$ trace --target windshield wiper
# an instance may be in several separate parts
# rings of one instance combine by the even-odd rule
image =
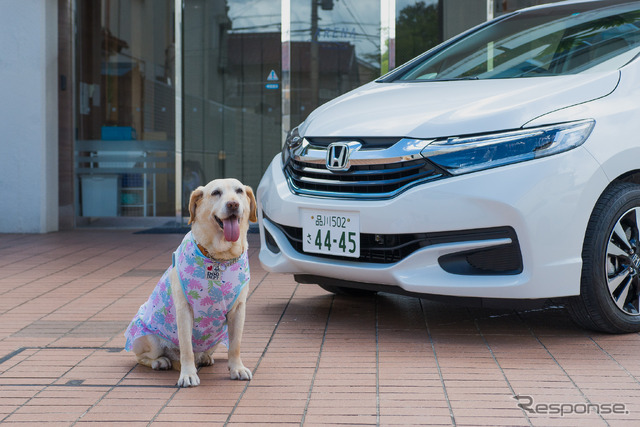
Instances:
[[[477,76],[468,76],[466,77],[461,77],[443,78],[421,79],[412,80],[412,81],[419,82],[439,82],[452,81],[473,80],[477,80],[481,79]]]

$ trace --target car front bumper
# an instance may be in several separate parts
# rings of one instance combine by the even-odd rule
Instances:
[[[391,199],[381,200],[361,200],[316,198],[292,194],[283,173],[280,156],[276,156],[263,178],[257,191],[261,245],[259,257],[264,268],[272,272],[317,276],[346,281],[395,287],[411,293],[468,297],[533,299],[578,295],[580,290],[581,253],[585,230],[594,205],[608,181],[598,164],[586,150],[580,147],[563,154],[418,185]],[[437,233],[458,233],[462,230],[473,232],[489,229],[512,229],[517,237],[510,242],[518,247],[523,266],[518,273],[498,274],[457,274],[444,269],[441,262],[449,255],[488,249],[509,243],[503,235],[493,238],[451,239],[427,245],[392,263],[366,262],[317,256],[296,250],[282,228],[301,228],[301,210],[307,208],[359,212],[361,233],[382,234]]]

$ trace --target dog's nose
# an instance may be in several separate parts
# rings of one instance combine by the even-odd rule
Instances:
[[[228,201],[226,205],[228,211],[237,211],[239,207],[239,202],[235,201]]]

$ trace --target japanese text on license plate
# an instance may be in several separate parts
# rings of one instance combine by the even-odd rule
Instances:
[[[318,253],[352,257],[360,257],[360,241],[359,218],[358,213],[317,210],[308,210],[304,209],[302,213],[303,239],[303,251],[310,253]]]

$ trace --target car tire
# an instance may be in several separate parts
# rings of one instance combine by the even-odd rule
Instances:
[[[611,333],[640,332],[640,185],[626,182],[617,182],[610,185],[601,196],[594,208],[586,230],[582,253],[582,267],[580,295],[569,299],[567,308],[574,321],[585,328]]]

